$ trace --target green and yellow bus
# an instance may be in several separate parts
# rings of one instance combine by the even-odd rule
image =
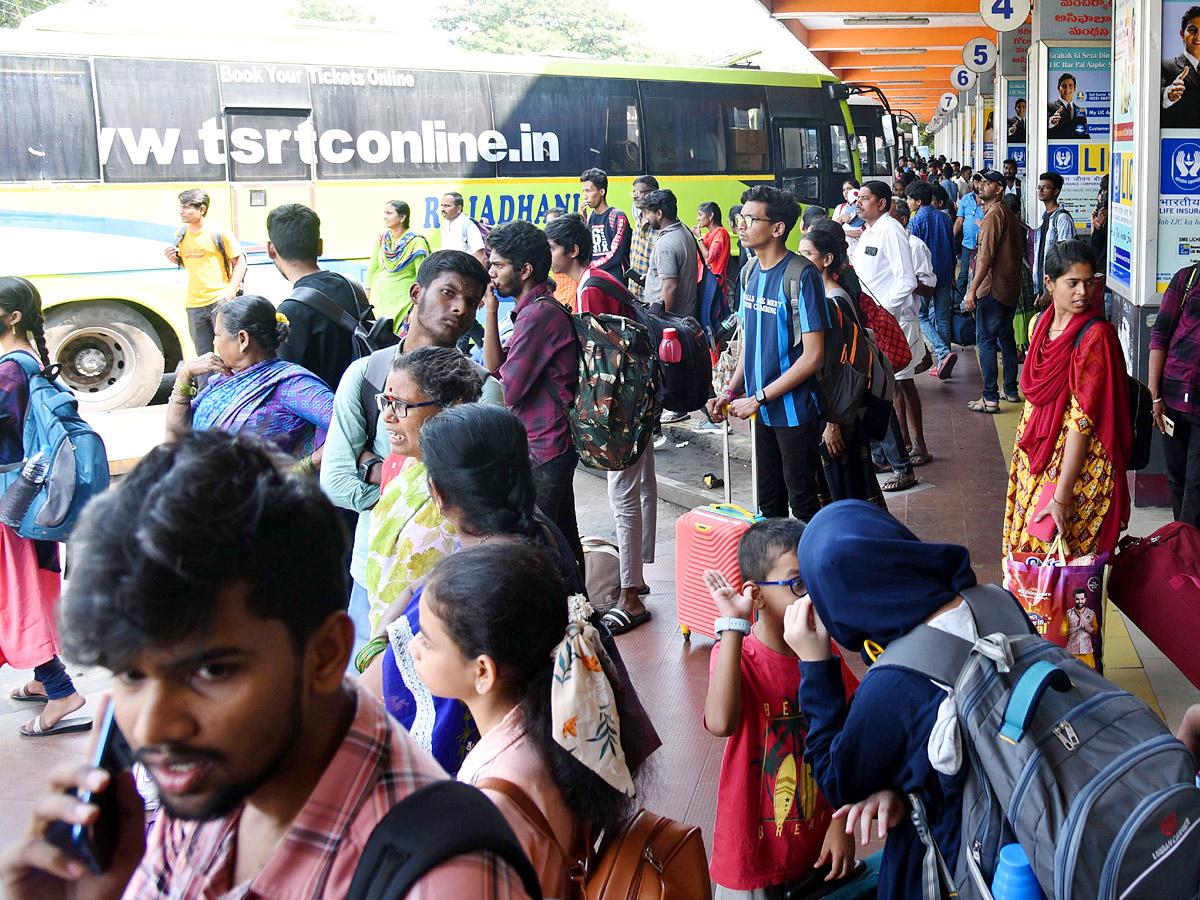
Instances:
[[[50,350],[87,409],[144,406],[158,391],[163,374],[191,352],[183,304],[185,273],[169,265],[162,252],[179,227],[176,195],[185,188],[201,187],[212,197],[211,219],[230,228],[248,252],[247,290],[281,300],[288,290],[265,254],[267,211],[285,202],[306,203],[321,215],[325,266],[362,278],[388,199],[405,200],[413,210],[413,227],[438,244],[438,203],[444,191],[462,192],[469,216],[499,224],[519,217],[541,223],[548,208],[581,209],[579,173],[595,165],[610,173],[609,203],[628,209],[633,177],[649,171],[680,197],[681,217],[689,222],[700,202],[716,201],[726,212],[750,183],[772,183],[791,190],[802,203],[840,203],[840,182],[860,170],[845,88],[827,73],[772,73],[740,68],[688,68],[545,58],[441,57],[427,67],[397,33],[283,30],[266,40],[208,40],[181,27],[174,36],[103,35],[23,29],[0,31],[0,235],[8,272],[34,278],[46,302]]]

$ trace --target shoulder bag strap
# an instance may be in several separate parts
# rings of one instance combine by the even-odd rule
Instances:
[[[359,327],[359,321],[338,304],[318,289],[307,286],[295,287],[287,299],[295,300],[308,306],[353,334]]]
[[[561,845],[548,821],[527,792],[513,782],[498,777],[484,777],[475,782],[474,786],[481,790],[491,790],[503,795],[515,805],[526,820],[555,848],[573,881],[582,888],[585,875],[581,862],[572,858],[571,854]]]
[[[365,289],[362,284],[340,272],[334,274],[336,274],[344,280],[351,289],[356,301],[359,318],[361,320],[371,309]]]
[[[372,353],[368,357],[360,392],[360,402],[367,427],[366,444],[364,449],[373,449],[375,440],[379,411],[375,401],[375,395],[382,392],[393,360],[401,350],[400,346],[383,348]]]

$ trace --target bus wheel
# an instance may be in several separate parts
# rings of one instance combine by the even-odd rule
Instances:
[[[51,309],[46,316],[46,336],[52,362],[61,365],[61,379],[76,393],[83,411],[97,411],[145,406],[158,390],[164,373],[164,358],[161,342],[149,321],[138,312],[119,303],[108,301],[92,301]]]

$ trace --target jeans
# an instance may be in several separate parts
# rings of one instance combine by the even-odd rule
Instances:
[[[360,651],[371,638],[370,616],[370,604],[367,589],[356,580],[352,580],[352,587],[348,607],[348,613],[354,623],[355,631],[355,638],[350,661],[352,668],[355,659]]]
[[[1200,417],[1184,413],[1168,408],[1165,414],[1175,422],[1174,436],[1162,436],[1168,480],[1171,492],[1174,519],[1200,528]]]
[[[1018,396],[1017,352],[1013,325],[1015,312],[1015,307],[1006,306],[991,296],[978,297],[976,314],[977,332],[977,348],[980,368],[983,379],[983,399],[990,404],[1000,401],[997,386],[998,375],[996,353],[998,345],[1002,354],[1004,374],[1004,391],[1007,396],[1014,397]]]
[[[217,312],[222,304],[218,301],[202,307],[190,308],[186,310],[188,322],[189,333],[194,344],[197,357],[213,351],[214,326]]]
[[[789,506],[794,517],[806,522],[820,509],[816,473],[820,467],[819,442],[823,428],[819,419],[796,426],[767,426],[756,416],[753,426],[756,432],[757,444],[759,501],[762,515],[766,517],[787,517]]]
[[[533,468],[533,476],[536,493],[536,506],[547,518],[553,521],[566,538],[582,572],[584,568],[584,557],[577,524],[573,480],[578,461],[574,447],[558,456]]]
[[[959,263],[959,271],[956,284],[959,295],[965,295],[968,284],[969,274],[969,267],[971,254],[974,248],[969,248],[964,245],[961,251]]]
[[[920,318],[922,332],[931,347],[939,364],[950,354],[952,301],[953,296],[951,283],[947,282],[937,284],[933,298],[922,298]]]
[[[75,687],[60,658],[57,655],[47,662],[35,667],[33,675],[34,679],[42,685],[49,699],[54,700],[65,698],[75,693]]]
[[[649,443],[641,457],[626,470],[607,472],[608,494],[616,522],[617,541],[620,558],[621,588],[640,588],[644,583],[643,564],[654,562],[657,519],[657,487],[653,446]]]
[[[905,446],[897,414],[893,408],[887,430],[883,440],[872,445],[872,458],[875,463],[891,465],[895,473],[907,476],[913,473],[909,452]]]

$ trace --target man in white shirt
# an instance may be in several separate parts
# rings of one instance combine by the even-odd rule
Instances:
[[[866,224],[852,259],[853,267],[865,290],[896,318],[908,342],[912,355],[912,363],[895,373],[897,386],[895,406],[905,444],[912,444],[912,465],[924,464],[931,459],[924,444],[921,403],[914,381],[917,367],[928,356],[919,323],[920,299],[916,292],[919,284],[913,262],[907,229],[890,214],[893,192],[885,182],[868,180],[860,190],[858,204],[860,216]],[[891,486],[896,479],[883,486],[885,490],[899,490],[916,482]],[[909,418],[914,423],[910,438]]]
[[[484,239],[479,227],[470,217],[463,215],[464,199],[461,193],[449,192],[443,196],[440,204],[441,220],[440,228],[441,240],[441,249],[461,250],[475,255],[486,269],[490,262]]]

